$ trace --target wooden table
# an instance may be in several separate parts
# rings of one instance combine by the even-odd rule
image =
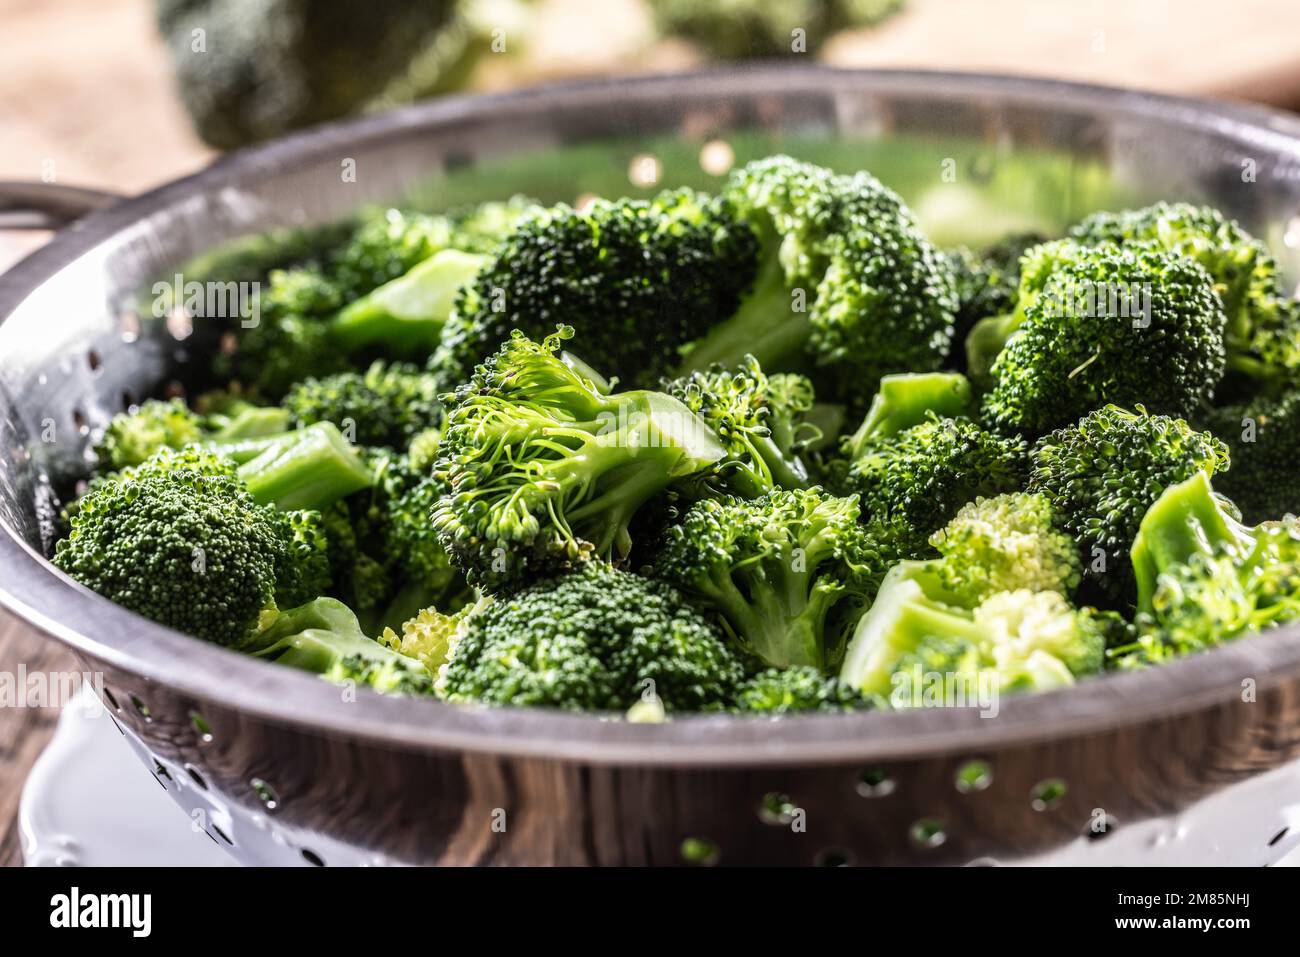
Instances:
[[[832,41],[825,58],[838,65],[1002,71],[1258,101],[1291,108],[1300,107],[1300,6],[1292,0],[1240,0],[1227,7],[1218,0],[1101,0],[1080,4],[1036,0],[909,0],[907,9],[878,30],[848,33]],[[214,155],[193,136],[173,90],[165,54],[153,32],[151,0],[0,0],[0,63],[0,179],[36,179],[52,165],[58,181],[133,193],[197,168]],[[699,63],[699,56],[678,41],[649,42],[649,18],[640,0],[613,0],[593,7],[588,0],[539,0],[543,13],[526,56],[508,67],[489,61],[475,85],[499,89],[565,74],[591,74],[630,69],[673,70]],[[21,860],[14,818],[23,780],[52,732],[56,715],[48,710],[0,709],[0,865]],[[0,611],[0,671],[72,668],[74,663],[67,652]],[[33,240],[0,236],[0,269],[31,247]]]

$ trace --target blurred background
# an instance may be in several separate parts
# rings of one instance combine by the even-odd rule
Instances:
[[[684,70],[712,63],[759,58],[859,67],[920,68],[1045,76],[1187,95],[1220,97],[1300,111],[1300,0],[857,0],[102,0],[0,0],[0,180],[38,180],[134,194],[198,169],[220,153],[298,128],[460,90],[493,91],[565,78]],[[19,859],[14,814],[21,782],[52,731],[55,715],[38,709],[0,709],[0,864]],[[71,668],[68,654],[0,614],[0,661],[24,661],[29,671]],[[0,271],[44,240],[44,235],[0,232]]]

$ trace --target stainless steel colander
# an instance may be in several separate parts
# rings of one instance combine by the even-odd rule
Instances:
[[[659,185],[715,185],[728,163],[779,150],[844,168],[869,168],[901,190],[939,241],[978,240],[1015,228],[1056,229],[1090,209],[1168,198],[1212,201],[1270,242],[1292,278],[1300,273],[1300,121],[1257,109],[1042,81],[962,75],[758,69],[578,85],[498,96],[454,98],[302,134],[225,158],[199,174],[85,216],[0,280],[0,600],[103,674],[105,704],[150,771],[232,855],[256,863],[789,864],[1048,861],[1271,863],[1300,841],[1300,670],[1300,628],[1291,627],[1156,670],[1094,679],[1068,691],[1002,701],[996,718],[966,708],[759,720],[704,715],[653,725],[532,710],[477,710],[359,693],[354,700],[319,679],[209,646],[132,615],[73,583],[46,562],[57,501],[87,469],[86,448],[96,428],[131,402],[190,382],[219,337],[200,321],[160,322],[141,312],[142,291],[217,243],[277,226],[328,221],[369,202],[412,202],[436,208],[518,192],[570,202],[583,193],[637,194]],[[79,210],[75,192],[45,198],[39,190],[8,200],[56,220]]]

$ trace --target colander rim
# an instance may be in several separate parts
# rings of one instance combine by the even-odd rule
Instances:
[[[150,688],[160,684],[184,696],[273,721],[398,748],[462,751],[608,764],[673,766],[780,765],[855,762],[865,765],[940,754],[981,753],[1035,741],[1093,733],[1243,700],[1242,682],[1252,680],[1257,691],[1300,677],[1300,623],[1144,672],[1106,674],[1058,692],[1005,698],[996,721],[982,718],[974,707],[761,718],[727,715],[691,715],[654,725],[528,708],[493,709],[383,696],[363,691],[347,702],[338,689],[311,676],[201,642],[122,609],[62,574],[0,518],[0,605],[89,658],[138,677],[132,692],[147,701]],[[271,169],[361,139],[373,142],[487,113],[616,97],[664,101],[702,84],[752,98],[765,92],[828,91],[838,85],[860,85],[865,91],[1005,98],[1155,116],[1197,129],[1227,133],[1267,154],[1300,156],[1300,120],[1267,108],[1025,76],[914,70],[852,70],[821,66],[754,66],[554,84],[506,93],[457,95],[355,120],[329,124],[225,155],[203,169],[84,218],[0,276],[0,323],[56,272],[119,232],[197,192],[213,189],[250,170]]]

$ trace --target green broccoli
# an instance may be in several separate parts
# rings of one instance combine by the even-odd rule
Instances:
[[[1062,528],[1072,536],[1080,548],[1086,581],[1109,601],[1122,604],[1131,599],[1133,585],[1127,556],[1144,514],[1164,489],[1204,470],[1210,476],[1228,467],[1227,446],[1208,432],[1198,432],[1181,419],[1147,413],[1139,406],[1135,413],[1109,405],[1091,413],[1075,424],[1044,436],[1030,452],[1031,470],[1027,490],[1044,494],[1059,515]]]
[[[1133,545],[1132,562],[1138,593],[1137,638],[1133,643],[1111,649],[1119,667],[1134,667],[1205,649],[1300,618],[1300,523],[1293,517],[1247,527],[1233,515],[1230,505],[1215,494],[1207,474],[1199,471],[1186,480],[1168,486],[1144,516]]]
[[[969,382],[959,373],[907,373],[884,376],[862,422],[856,431],[841,444],[850,463],[862,455],[870,443],[891,438],[904,430],[925,423],[932,413],[945,418],[968,416],[974,412],[974,402]]]
[[[715,432],[728,455],[715,467],[725,486],[744,496],[756,496],[776,488],[800,488],[808,486],[807,469],[799,457],[803,419],[813,406],[813,386],[805,377],[792,374],[765,375],[755,358],[749,356],[735,372],[718,366],[664,383],[661,390],[682,401],[689,410],[701,418]]]
[[[563,205],[536,211],[520,220],[473,282],[465,288],[429,366],[447,390],[469,379],[476,365],[491,356],[515,329],[538,342],[563,322],[576,328],[584,345],[584,357],[605,372],[637,387],[651,386],[672,369],[681,348],[731,312],[753,272],[753,235],[718,203],[688,190],[664,192],[652,200],[598,201],[582,211]]]
[[[871,702],[849,686],[811,666],[797,666],[785,669],[768,668],[745,680],[736,691],[734,705],[737,712],[771,716],[802,712],[816,712],[833,713],[865,709],[871,706]]]
[[[955,281],[958,305],[955,314],[953,342],[964,343],[974,326],[983,319],[1011,314],[1017,306],[1020,278],[1020,260],[1026,251],[1045,242],[1046,238],[1035,232],[1010,235],[978,254],[964,245],[948,251],[946,256]],[[964,352],[954,349],[949,358],[951,366],[964,367]]]
[[[491,591],[594,557],[626,558],[632,544],[627,527],[640,506],[676,480],[710,468],[726,454],[706,424],[676,399],[663,393],[644,391],[605,394],[556,354],[574,330],[563,327],[538,345],[518,331],[451,396],[434,476],[447,492],[433,507],[432,520],[446,549],[474,586]]]
[[[1215,478],[1216,486],[1238,506],[1247,521],[1257,522],[1300,513],[1300,483],[1297,479],[1297,464],[1300,460],[1300,387],[1275,396],[1261,394],[1245,402],[1214,410],[1202,418],[1202,424],[1227,444],[1232,468]]]
[[[677,526],[669,528],[651,574],[678,587],[718,615],[725,628],[739,646],[768,665],[782,668],[803,665],[826,669],[837,662],[858,615],[870,601],[883,574],[897,557],[888,540],[878,541],[860,524],[857,497],[835,498],[816,488],[790,491],[778,490],[751,501],[739,498],[706,499],[696,504]]]
[[[771,58],[792,53],[815,53],[836,31],[873,25],[887,18],[903,6],[904,0],[797,0],[778,4],[747,0],[702,3],[691,0],[652,0],[651,5],[657,27],[663,33],[680,36],[700,46],[709,55],[723,59]]]
[[[1000,428],[1035,436],[1062,426],[1103,405],[1144,403],[1155,412],[1186,416],[1210,399],[1224,372],[1224,314],[1209,274],[1193,260],[1149,246],[1102,246],[1071,251],[1067,243],[1054,247],[1067,250],[1035,296],[1018,308],[1023,317],[991,364],[992,386],[983,398],[983,417]],[[1025,272],[1021,285],[1035,281]]]
[[[294,385],[281,403],[297,427],[323,421],[331,422],[345,431],[359,444],[404,450],[419,434],[437,426],[441,420],[439,392],[431,375],[413,365],[402,363],[385,363],[378,360],[363,372],[347,371],[321,378],[309,377]]]
[[[333,683],[368,687],[380,693],[421,696],[434,694],[434,677],[419,660],[399,653],[365,635],[352,611],[342,603],[332,598],[319,598],[277,613],[263,624],[262,628],[247,639],[240,649],[250,655],[316,674]]]
[[[260,407],[230,398],[223,399],[212,411],[202,413],[192,410],[178,397],[167,400],[150,399],[112,418],[94,445],[97,470],[101,472],[116,471],[142,463],[160,448],[180,449],[187,445],[202,442],[229,443],[284,431],[289,427],[289,414],[280,409]]]
[[[740,663],[730,652],[720,632],[670,587],[595,561],[568,575],[540,580],[508,597],[497,598],[485,611],[469,614],[454,631],[450,653],[437,681],[438,693],[449,701],[623,712],[644,696],[656,696],[668,711],[717,710],[730,701],[744,674]]]

